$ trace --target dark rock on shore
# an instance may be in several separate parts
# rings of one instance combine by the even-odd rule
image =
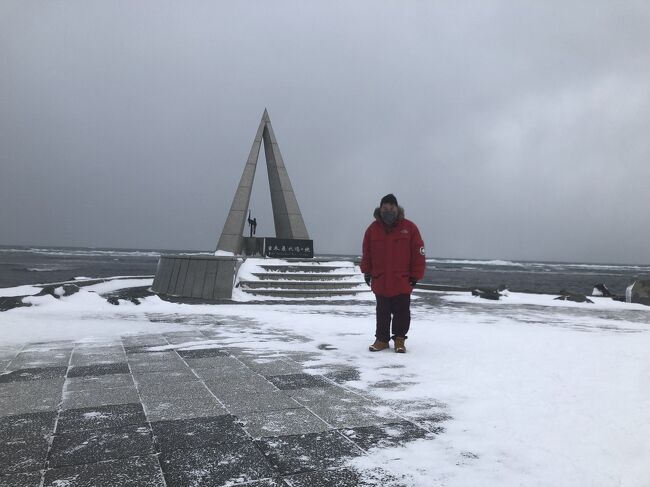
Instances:
[[[499,300],[500,296],[501,296],[498,290],[483,289],[478,288],[471,290],[472,296],[477,296],[484,299],[495,300]]]
[[[586,296],[582,294],[569,292],[561,289],[560,294],[562,295],[554,299],[559,300],[570,301],[580,303],[589,303],[593,304],[593,301]]]
[[[62,296],[69,296],[79,291],[79,286],[75,284],[66,284],[60,285],[56,284],[54,285],[50,285],[44,286],[40,292],[34,296],[41,296],[50,295],[57,299],[58,299]],[[56,290],[62,287],[62,293],[58,293]]]
[[[124,300],[132,302],[133,304],[140,305],[140,299],[156,294],[151,291],[149,286],[143,286],[137,287],[123,289],[110,293],[105,294],[103,295],[111,305],[120,305],[120,300]]]
[[[28,307],[32,305],[29,303],[25,303],[21,300],[26,296],[14,296],[10,297],[0,297],[0,312],[20,307]]]

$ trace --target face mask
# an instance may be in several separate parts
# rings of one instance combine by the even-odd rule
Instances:
[[[388,225],[391,225],[396,221],[397,217],[397,212],[393,211],[382,211],[381,214],[381,218],[384,223]]]

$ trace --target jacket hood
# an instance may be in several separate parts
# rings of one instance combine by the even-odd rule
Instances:
[[[380,216],[380,207],[376,207],[373,214],[374,217],[378,222],[383,224],[383,223]],[[398,207],[398,214],[397,221],[401,220],[405,218],[405,211],[403,207],[399,206]]]

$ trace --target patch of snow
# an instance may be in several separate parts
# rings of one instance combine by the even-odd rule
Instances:
[[[146,278],[142,279],[114,279],[92,285],[86,286],[82,289],[100,294],[104,294],[127,288],[136,287],[151,286],[153,282],[153,278]]]
[[[236,255],[233,252],[221,250],[217,250],[214,252],[214,256],[228,256],[232,257]]]
[[[20,286],[4,288],[0,288],[0,297],[9,297],[31,295],[36,294],[41,291],[41,288],[36,286],[30,285],[24,285]]]
[[[530,294],[513,292],[503,293],[500,300],[488,300],[463,292],[456,292],[442,293],[435,291],[423,291],[418,290],[417,292],[426,293],[428,292],[441,294],[442,299],[449,302],[460,303],[477,303],[494,306],[521,305],[530,305],[552,307],[603,309],[612,310],[631,310],[650,311],[650,307],[641,304],[633,303],[626,303],[606,297],[600,297],[596,296],[590,297],[593,303],[579,303],[566,300],[555,300],[558,295]]]

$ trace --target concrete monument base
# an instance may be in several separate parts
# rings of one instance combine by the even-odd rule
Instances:
[[[152,288],[154,292],[161,295],[182,298],[189,298],[207,301],[214,301],[232,298],[232,293],[234,280],[238,266],[238,259],[234,256],[186,255],[161,255]]]

